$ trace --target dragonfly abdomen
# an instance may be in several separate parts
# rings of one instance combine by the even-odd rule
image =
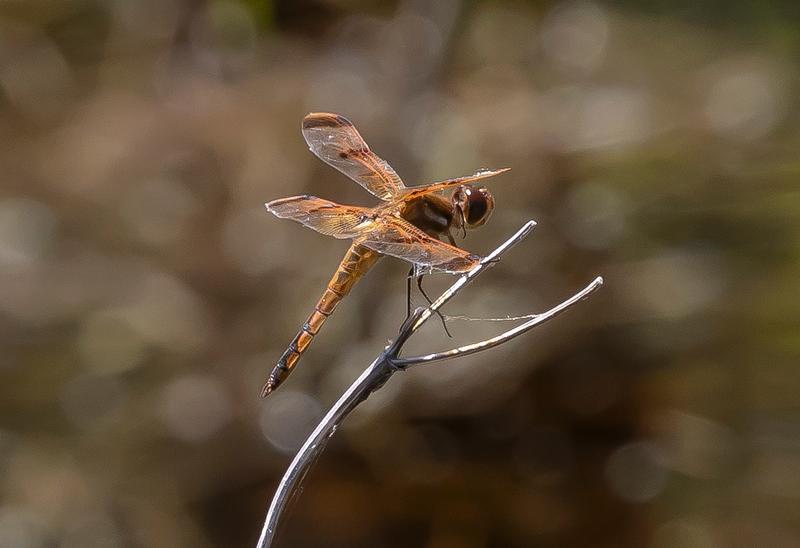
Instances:
[[[265,397],[275,390],[289,376],[299,360],[327,319],[332,314],[339,303],[349,292],[354,284],[367,272],[380,256],[375,252],[365,247],[354,243],[349,249],[330,281],[314,309],[275,366],[262,389],[261,396]]]

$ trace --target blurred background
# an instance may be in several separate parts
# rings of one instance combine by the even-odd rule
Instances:
[[[329,445],[283,524],[278,546],[466,548],[560,546],[711,547],[800,546],[800,291],[799,86],[800,3],[750,0],[500,1],[6,0],[0,11],[0,547],[254,546],[270,498],[293,453],[325,410],[392,337],[405,316],[405,263],[384,259],[354,290],[321,332],[291,379],[266,401],[257,396],[266,375],[307,316],[348,245],[267,215],[262,202],[303,192],[359,206],[376,204],[370,195],[310,154],[298,130],[308,111],[333,111],[351,118],[370,144],[411,185],[507,166],[513,171],[488,182],[497,202],[494,217],[460,244],[484,255],[531,217],[540,223],[535,232],[447,307],[448,314],[491,317],[542,312],[602,274],[607,283],[596,295],[538,330],[494,351],[397,375],[356,413]],[[440,350],[495,334],[509,324],[451,320],[452,341],[433,320],[412,342],[408,353]],[[432,294],[453,280],[439,274],[425,281]]]

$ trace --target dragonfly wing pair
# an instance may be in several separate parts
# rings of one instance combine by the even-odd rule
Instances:
[[[294,220],[320,233],[342,239],[353,239],[355,243],[382,254],[402,259],[414,264],[421,268],[456,273],[467,271],[476,265],[480,257],[431,237],[413,225],[395,215],[377,215],[369,208],[341,205],[313,196],[305,195],[273,201],[267,204],[267,209],[278,217]]]
[[[378,208],[373,209],[342,205],[313,196],[304,195],[272,201],[266,204],[267,209],[278,217],[291,219],[328,236],[343,239],[350,239],[376,252],[405,260],[421,268],[454,273],[467,271],[478,263],[479,257],[430,236],[388,209]],[[386,202],[403,202],[424,194],[436,192],[499,174],[508,170],[482,171],[470,176],[453,179],[420,187],[408,188],[389,164],[373,152],[351,122],[342,116],[329,113],[311,113],[303,119],[302,132],[310,150],[322,160],[355,181],[372,194]]]

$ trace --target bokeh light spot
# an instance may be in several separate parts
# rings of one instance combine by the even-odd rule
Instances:
[[[318,401],[306,393],[294,391],[283,388],[269,396],[269,405],[264,406],[260,419],[261,430],[264,436],[273,447],[284,454],[290,454],[296,451],[321,417],[322,409]]]
[[[597,3],[585,1],[572,1],[559,4],[546,16],[542,24],[540,38],[543,50],[550,60],[563,70],[579,74],[589,73],[597,69],[603,61],[609,32],[607,19],[603,9]]]
[[[621,447],[611,454],[607,461],[605,470],[608,483],[614,494],[626,501],[640,503],[647,502],[658,496],[663,490],[667,482],[668,474],[662,463],[664,459],[659,449],[654,443],[645,441],[635,441]]]
[[[176,379],[169,383],[163,391],[161,399],[161,418],[170,433],[176,438],[191,442],[201,442],[213,436],[230,420],[232,413],[232,402],[223,384],[212,376],[188,375]]]
[[[86,364],[91,368],[99,372],[120,372],[130,369],[139,365],[146,355],[147,343],[140,334],[125,318],[123,314],[116,314],[112,311],[100,311],[87,317],[83,324],[78,343],[81,354]]]
[[[745,141],[757,139],[764,136],[776,125],[780,117],[780,105],[772,82],[764,71],[743,69],[722,76],[709,88],[705,112],[709,125],[714,131],[731,138]]]
[[[37,201],[24,198],[13,198],[0,201],[0,267],[12,268],[29,266],[41,259],[51,245],[57,224],[55,216],[47,206]]]

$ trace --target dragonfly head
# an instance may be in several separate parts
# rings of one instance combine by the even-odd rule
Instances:
[[[452,196],[452,201],[461,222],[462,227],[467,228],[476,228],[481,226],[486,223],[492,212],[494,207],[494,199],[489,190],[483,187],[478,187],[466,185],[462,185],[455,190]]]

